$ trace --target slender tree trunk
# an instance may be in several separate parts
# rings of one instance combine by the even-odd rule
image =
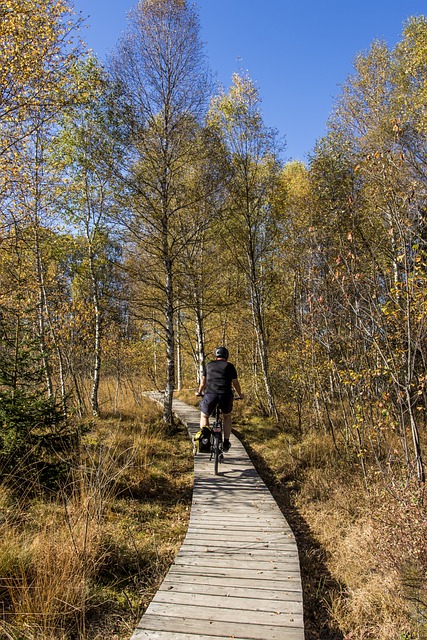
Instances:
[[[61,398],[65,415],[67,411],[66,402],[66,389],[65,378],[64,357],[58,337],[50,315],[49,308],[47,304],[47,294],[45,284],[43,279],[42,284],[43,299],[45,307],[44,310],[49,329],[50,334],[57,356],[58,361],[60,390],[61,390]]]
[[[195,319],[196,331],[197,351],[196,355],[197,361],[197,383],[200,384],[203,374],[205,363],[204,331],[203,320],[203,312],[196,295],[195,296]]]
[[[122,348],[121,350],[122,342],[119,336],[116,349],[116,379],[114,401],[114,410],[115,414],[118,414],[119,400],[120,392],[122,377],[122,369],[121,365],[122,361]]]
[[[19,367],[18,363],[19,355],[20,333],[20,319],[18,315],[16,318],[16,323],[14,335],[14,356],[12,372],[11,378],[11,388],[12,390],[11,395],[13,400],[15,399],[17,391],[18,382],[18,373]]]
[[[85,405],[80,388],[79,382],[77,378],[76,374],[74,370],[73,364],[67,354],[65,354],[65,360],[67,365],[68,371],[70,374],[74,384],[74,388],[76,396],[79,417],[82,417],[85,411]]]
[[[119,366],[117,367],[116,384],[115,390],[114,405],[114,410],[115,414],[118,414],[119,398],[120,389],[121,383],[121,375]]]
[[[156,326],[154,320],[153,322],[153,335],[154,339],[153,360],[153,368],[154,384],[156,389],[159,389],[158,380],[158,338]]]
[[[38,302],[37,306],[38,324],[41,356],[43,369],[45,377],[47,394],[50,399],[53,395],[53,387],[51,369],[47,347],[45,321],[45,311],[47,304],[45,297],[44,276],[39,234],[40,181],[39,169],[43,161],[42,154],[42,144],[39,130],[37,130],[35,144],[36,152],[35,160],[34,189],[34,218],[33,222],[34,228],[34,246],[36,262],[36,276],[38,288]]]
[[[180,391],[182,387],[182,361],[181,338],[180,313],[178,310],[176,318],[176,365],[177,371],[176,375],[177,381],[177,390]]]
[[[420,482],[425,483],[425,472],[423,459],[422,457],[421,446],[418,428],[414,416],[411,403],[411,397],[409,388],[408,387],[405,389],[406,401],[407,403],[413,441],[415,456],[415,462],[417,473],[417,477]]]
[[[66,392],[64,368],[64,359],[55,329],[53,325],[49,308],[40,248],[36,230],[37,271],[37,275],[40,294],[39,296],[40,310],[40,332],[43,337],[42,342],[46,352],[45,340],[45,319],[49,328],[49,332],[58,358],[59,378],[64,413],[66,413]],[[53,387],[50,364],[46,353],[46,361],[44,364],[47,383],[48,397],[53,396]]]
[[[173,423],[173,417],[172,408],[173,396],[175,385],[175,345],[174,322],[174,305],[173,286],[172,261],[168,256],[165,260],[166,278],[166,353],[167,359],[166,382],[164,397],[163,423],[166,428],[170,429]]]
[[[416,351],[416,344],[413,336],[412,323],[412,308],[410,291],[406,290],[406,340],[407,344],[406,355],[406,367],[405,394],[410,423],[415,456],[415,462],[417,471],[417,475],[419,482],[425,483],[425,472],[418,429],[412,406],[412,398],[411,390],[414,371],[414,364],[413,355]],[[407,286],[409,286],[410,276],[410,270],[408,258],[405,248],[405,263],[406,271],[405,275]]]
[[[92,289],[92,298],[94,314],[95,331],[94,342],[94,361],[91,396],[91,403],[92,413],[95,417],[99,415],[99,401],[98,397],[99,391],[101,364],[101,348],[102,326],[102,316],[99,297],[98,284],[95,273],[93,248],[90,245],[89,250],[89,264]]]
[[[45,309],[47,305],[44,295],[45,291],[43,279],[43,270],[38,235],[37,229],[35,231],[35,240],[37,280],[39,290],[38,293],[38,302],[37,309],[40,347],[43,370],[45,376],[47,395],[50,399],[53,395],[53,387],[51,369],[46,342]]]
[[[278,421],[278,413],[272,389],[268,359],[268,350],[261,305],[259,294],[256,283],[254,269],[254,265],[251,265],[251,281],[250,285],[252,313],[254,325],[257,341],[257,345],[260,361],[267,402],[267,410],[269,415]]]

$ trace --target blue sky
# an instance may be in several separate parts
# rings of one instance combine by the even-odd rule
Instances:
[[[205,43],[209,64],[217,79],[227,89],[234,71],[247,71],[259,88],[265,124],[275,128],[286,141],[285,158],[306,161],[316,142],[325,133],[325,125],[339,89],[353,69],[353,61],[358,52],[366,50],[375,39],[385,40],[392,47],[401,39],[403,23],[411,16],[427,15],[427,0],[364,0],[354,1],[332,0],[321,2],[317,0],[202,0],[196,0],[201,24],[201,38]],[[84,39],[101,60],[113,49],[122,31],[126,29],[126,14],[136,2],[129,0],[74,0],[75,10],[88,17]]]

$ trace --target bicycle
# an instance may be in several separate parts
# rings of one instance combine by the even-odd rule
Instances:
[[[211,438],[211,451],[210,460],[214,459],[214,474],[218,475],[219,462],[220,463],[224,462],[223,447],[223,431],[222,412],[218,403],[212,416],[216,416],[211,428],[212,433]]]
[[[208,427],[211,433],[210,438],[210,461],[214,460],[214,471],[215,475],[218,475],[219,464],[224,461],[223,446],[223,427],[222,412],[218,401],[214,410],[209,416],[214,417],[214,421],[212,425]],[[244,399],[242,395],[238,396],[234,395],[234,400],[239,400]],[[196,393],[197,396],[202,396],[202,394]]]
[[[223,429],[222,412],[219,404],[217,404],[215,409],[211,416],[215,418],[211,428],[212,435],[211,436],[211,453],[210,460],[214,459],[214,471],[215,475],[218,475],[219,462],[220,463],[224,462],[223,443]],[[239,396],[234,396],[234,400],[237,401],[243,399]]]

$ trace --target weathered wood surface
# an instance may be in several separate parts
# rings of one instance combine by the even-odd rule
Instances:
[[[236,437],[231,436],[232,446],[220,468],[220,475],[215,476],[208,454],[196,454],[193,499],[188,532],[176,559],[130,640],[216,640],[220,639],[249,640],[304,640],[302,592],[298,553],[293,533],[267,488],[255,470],[243,446]],[[199,411],[180,401],[174,400],[174,411],[185,424],[191,437],[198,431]]]

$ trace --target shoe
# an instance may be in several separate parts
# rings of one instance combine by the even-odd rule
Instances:
[[[224,438],[223,444],[223,448],[224,452],[228,452],[231,446],[230,441],[225,439]]]

